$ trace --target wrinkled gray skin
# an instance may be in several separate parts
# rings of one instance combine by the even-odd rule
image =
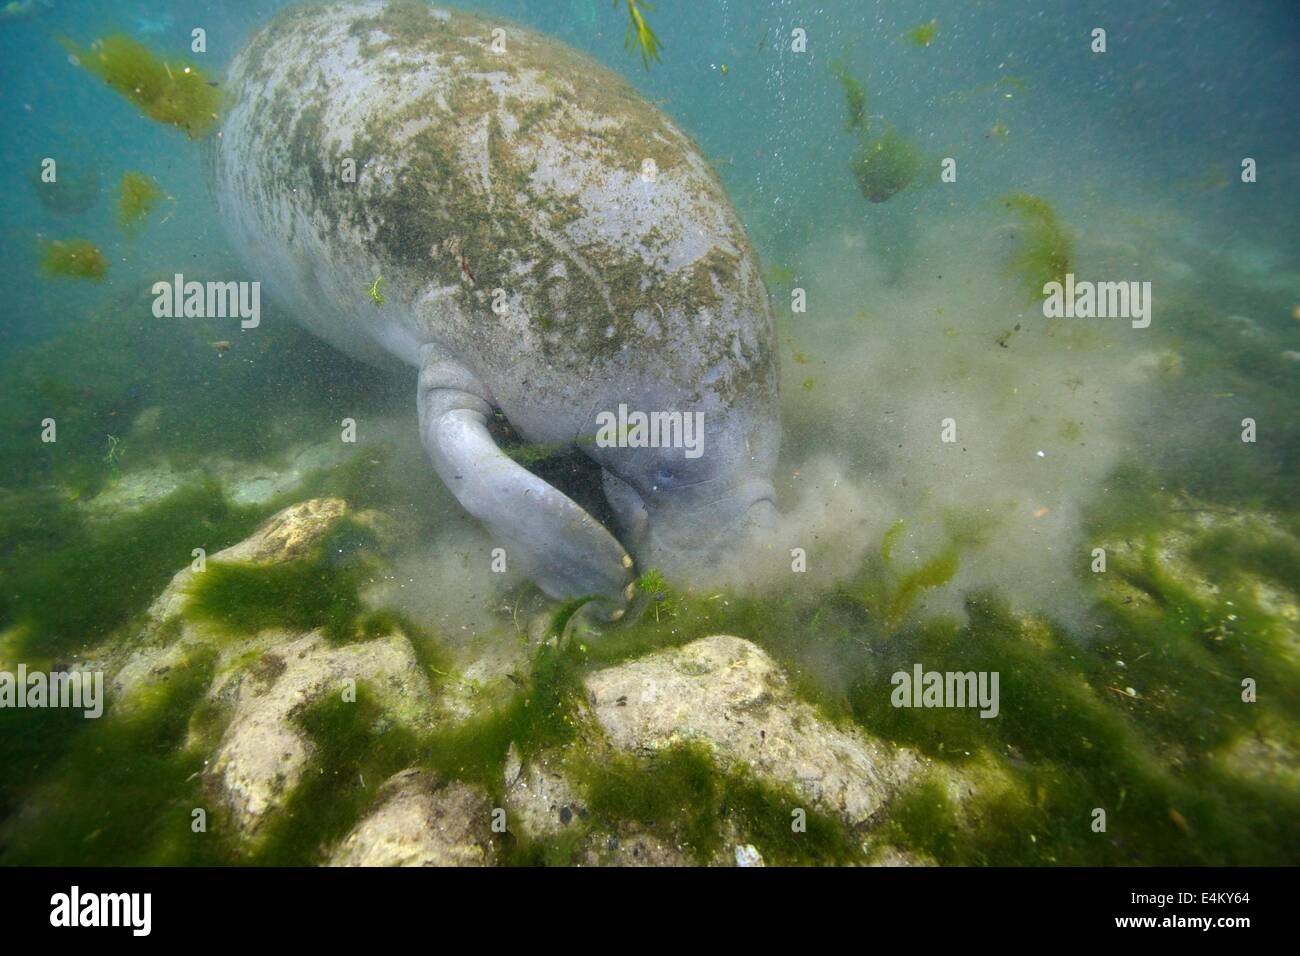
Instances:
[[[419,4],[375,1],[289,9],[250,39],[228,70],[224,115],[208,156],[214,194],[229,236],[251,274],[306,327],[346,353],[376,363],[398,361],[419,368],[418,402],[423,442],[441,479],[553,598],[600,595],[602,612],[618,618],[634,593],[635,564],[673,574],[743,547],[745,534],[772,517],[772,477],[779,441],[772,315],[754,252],[717,178],[690,139],[619,77],[563,44],[509,23]],[[499,451],[485,425],[496,408],[528,442],[578,447],[599,464],[623,544],[565,495]],[[597,415],[622,403],[632,410],[704,412],[703,456],[687,459],[685,449],[597,447]],[[382,306],[367,293],[381,275]]]

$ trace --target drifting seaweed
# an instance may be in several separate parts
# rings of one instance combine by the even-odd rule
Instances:
[[[879,203],[887,201],[914,181],[922,166],[922,155],[913,142],[903,137],[891,126],[885,133],[873,140],[864,139],[852,164],[853,171],[862,193],[870,202]]]
[[[843,59],[837,59],[831,63],[831,71],[843,87],[848,115],[845,121],[845,129],[849,131],[860,131],[865,134],[869,125],[867,110],[868,98],[864,85],[849,72]]]
[[[140,172],[129,171],[123,174],[119,189],[119,196],[116,216],[118,224],[129,233],[134,234],[139,228],[143,219],[151,213],[159,199],[165,195],[154,179]]]
[[[53,240],[44,244],[41,253],[41,271],[48,277],[86,279],[100,282],[107,275],[108,263],[101,250],[87,239]]]
[[[924,48],[929,46],[938,34],[939,24],[937,18],[906,31],[902,36],[904,40],[911,45]]]
[[[87,48],[82,48],[66,37],[59,40],[76,62],[105,81],[110,87],[133,103],[152,119],[182,129],[191,139],[200,138],[208,132],[217,117],[219,94],[199,67],[180,61],[174,64],[161,60],[145,47],[125,35],[115,34],[96,41]]]
[[[1026,193],[1013,193],[1002,197],[1003,205],[1020,217],[1024,231],[1024,245],[1008,262],[1008,272],[1018,280],[1031,303],[1041,298],[1045,284],[1055,281],[1063,282],[1066,274],[1071,271],[1072,241],[1068,233],[1060,224],[1052,207],[1042,198]]]
[[[662,62],[658,51],[664,46],[645,20],[642,10],[654,12],[654,8],[642,0],[626,0],[629,17],[629,25],[625,40],[625,49],[631,50],[635,47],[639,52],[645,69],[649,69],[651,61]],[[619,0],[614,0],[616,7]]]

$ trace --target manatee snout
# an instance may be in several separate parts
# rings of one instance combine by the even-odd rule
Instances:
[[[776,525],[777,515],[772,484],[766,479],[754,478],[745,481],[725,495],[687,507],[680,507],[672,500],[650,514],[646,533],[637,548],[639,565],[658,569],[673,578],[689,581],[700,573],[721,565],[743,560],[755,547],[760,547]]]

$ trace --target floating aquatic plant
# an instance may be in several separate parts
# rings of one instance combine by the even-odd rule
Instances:
[[[130,171],[123,174],[119,189],[119,196],[116,216],[118,224],[132,234],[136,231],[144,218],[152,212],[159,199],[164,198],[164,193],[154,179],[140,172]]]
[[[885,202],[910,185],[921,170],[923,156],[913,142],[903,137],[892,127],[876,139],[864,139],[852,164],[853,171],[863,195],[872,203]]]
[[[1063,282],[1066,274],[1071,271],[1072,241],[1067,231],[1061,226],[1053,209],[1043,198],[1026,193],[1020,192],[1006,195],[1001,200],[1006,207],[1020,217],[1024,231],[1024,245],[1008,262],[1008,272],[1018,279],[1030,302],[1036,301],[1042,297],[1044,286],[1052,281]]]
[[[936,37],[939,29],[939,24],[936,18],[906,31],[903,35],[904,40],[913,46],[922,47],[928,47]]]
[[[180,128],[191,138],[199,138],[208,132],[217,117],[220,95],[199,67],[182,61],[171,62],[160,59],[147,48],[125,35],[115,34],[93,42],[88,48],[81,48],[65,37],[60,41],[77,63],[104,80],[110,87],[133,103],[153,120]]]
[[[642,10],[654,12],[654,8],[643,0],[626,0],[629,17],[629,25],[625,40],[625,49],[632,49],[634,45],[640,53],[644,68],[649,69],[651,60],[661,62],[659,50],[664,46],[645,20]],[[619,0],[614,0],[614,5],[617,6]]]
[[[845,93],[847,113],[845,124],[846,130],[866,132],[869,124],[867,112],[868,97],[864,85],[848,71],[843,59],[837,59],[830,64],[832,72],[840,83]]]
[[[101,281],[108,271],[108,262],[99,248],[88,240],[74,239],[70,240],[55,240],[44,244],[41,253],[41,270],[46,275],[52,277],[85,279]]]

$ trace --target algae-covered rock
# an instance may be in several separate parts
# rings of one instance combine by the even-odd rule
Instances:
[[[112,676],[110,697],[114,708],[128,710],[200,648],[216,654],[213,677],[204,706],[214,718],[193,724],[187,746],[210,754],[204,778],[244,839],[255,837],[268,819],[291,798],[315,756],[314,745],[300,719],[311,707],[326,700],[355,700],[359,686],[368,690],[386,722],[416,732],[427,732],[434,720],[432,691],[411,641],[400,629],[360,642],[339,644],[319,628],[304,632],[275,628],[236,634],[186,613],[194,585],[206,575],[189,567],[179,572],[149,610],[149,620],[135,648]],[[277,512],[246,539],[212,556],[211,561],[272,569],[308,559],[344,518],[382,528],[383,517],[366,512],[354,514],[343,499],[324,497],[303,502]]]
[[[823,810],[856,825],[871,820],[918,765],[918,757],[905,750],[893,750],[855,730],[845,730],[828,722],[810,705],[796,698],[783,671],[758,646],[736,637],[715,636],[590,674],[585,681],[592,712],[616,749],[638,755],[650,755],[681,744],[704,744],[723,766],[745,764],[759,777],[790,788]]]
[[[587,814],[583,800],[565,770],[563,755],[556,752],[546,752],[533,756],[526,763],[520,760],[517,750],[512,744],[504,771],[505,801],[510,820],[531,837],[546,837],[559,833]]]
[[[427,730],[432,722],[432,694],[409,640],[400,632],[362,643],[333,647],[322,633],[299,636],[270,634],[260,641],[262,653],[253,658],[254,666],[236,666],[218,677],[209,693],[210,702],[232,706],[234,712],[206,774],[242,835],[253,836],[273,812],[284,805],[300,782],[313,755],[313,745],[296,719],[311,705],[334,695],[340,699],[362,682],[376,694],[381,708],[400,724]],[[243,657],[252,656],[246,646]]]
[[[308,556],[313,550],[349,511],[347,503],[340,498],[326,497],[311,500],[290,506],[272,516],[245,540],[208,557],[213,562],[240,562],[285,563]],[[187,592],[194,583],[197,572],[190,566],[179,571],[148,611],[149,624],[155,629],[182,611],[187,601]]]
[[[412,768],[401,772],[389,779],[380,790],[373,809],[341,841],[329,859],[329,866],[370,866],[393,867],[426,866],[481,866],[495,863],[495,851],[490,832],[492,806],[486,793],[480,788],[457,782],[445,783],[429,773]]]

